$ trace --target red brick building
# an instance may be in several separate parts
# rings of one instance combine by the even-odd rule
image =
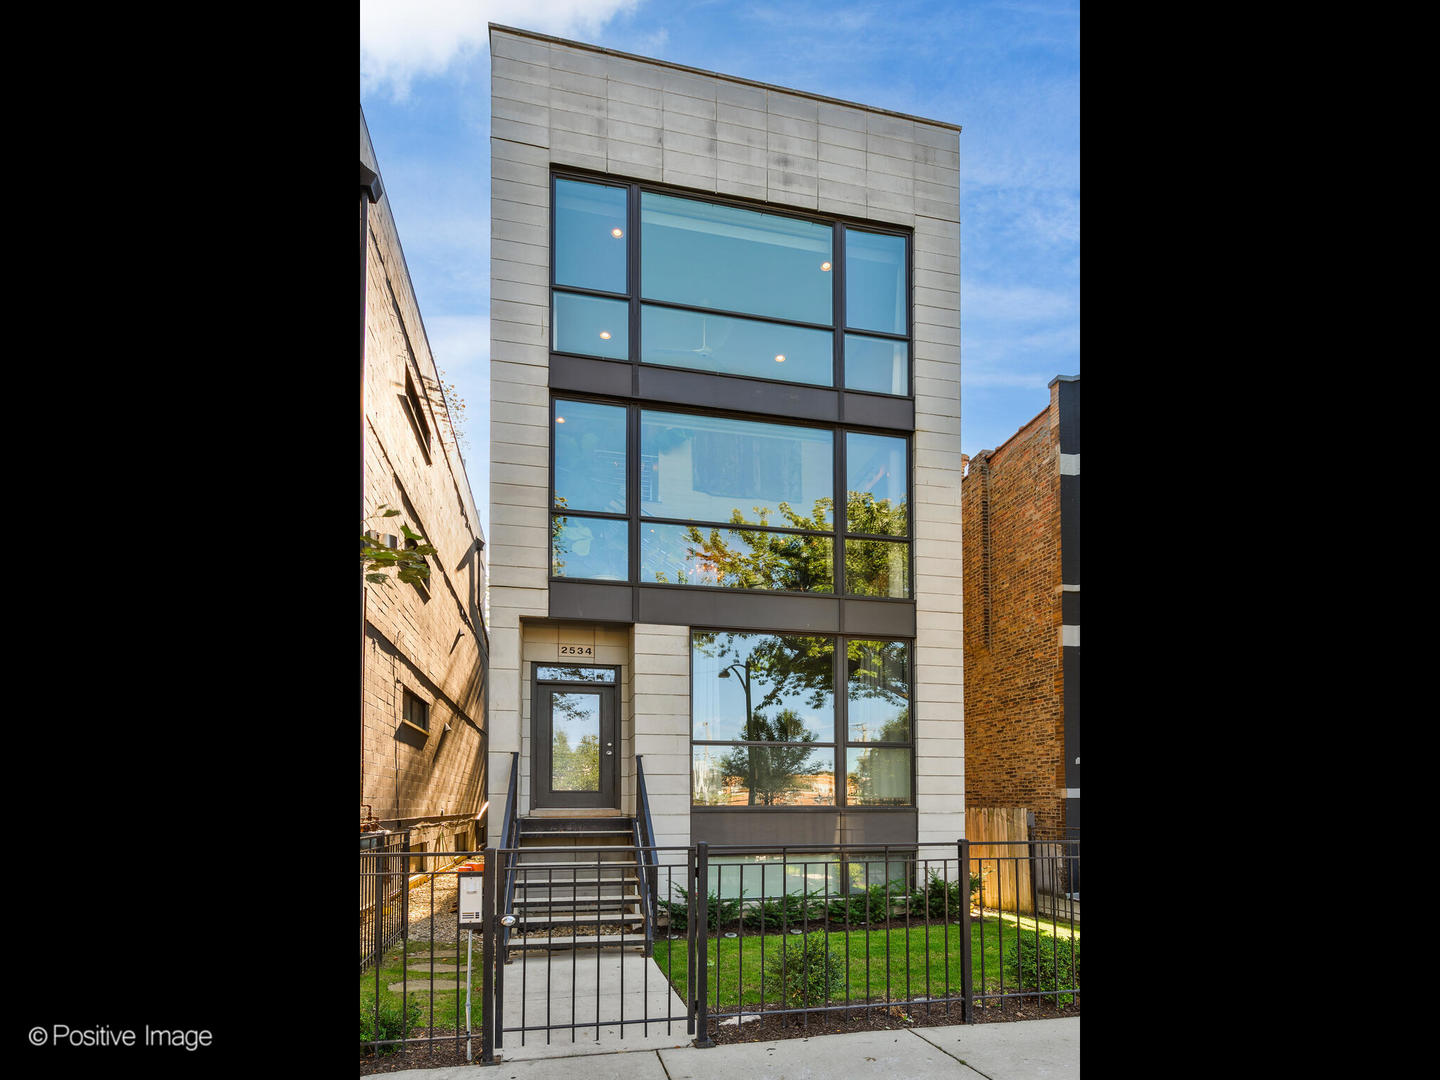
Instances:
[[[1079,834],[1079,376],[1057,376],[1050,384],[1051,404],[1002,445],[967,459],[961,490],[964,587],[964,673],[966,720],[965,773],[966,807],[1025,807],[1035,812],[1037,829],[1046,835]]]

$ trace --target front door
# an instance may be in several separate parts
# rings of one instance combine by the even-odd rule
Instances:
[[[554,665],[537,665],[534,688],[534,738],[532,804],[537,807],[581,807],[618,808],[618,715],[616,685],[619,671],[609,667]]]

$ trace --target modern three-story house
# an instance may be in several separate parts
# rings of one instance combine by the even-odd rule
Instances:
[[[492,25],[491,467],[489,841],[497,845],[513,771],[520,818],[632,817],[640,759],[657,843],[951,845],[964,833],[959,344],[959,126]]]

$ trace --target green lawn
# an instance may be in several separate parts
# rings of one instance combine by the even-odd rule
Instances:
[[[837,1000],[863,1001],[873,999],[903,1000],[915,997],[953,997],[961,994],[960,926],[935,924],[907,929],[834,931],[829,934],[829,948],[844,959],[849,985]],[[747,933],[743,939],[709,939],[709,1008],[734,1007],[739,994],[741,1004],[761,1004],[762,937]],[[1016,967],[1003,965],[1003,946],[1012,943],[1019,932],[1035,935],[1036,923],[1031,917],[993,916],[972,919],[972,980],[976,992],[981,992],[982,966],[985,990],[998,990],[1003,976],[1006,991],[1017,987]],[[687,957],[685,939],[655,941],[654,960],[682,998],[686,993]],[[765,1003],[779,1002],[779,981],[767,974],[763,990]],[[773,933],[762,938],[766,960],[776,953],[785,936]],[[1069,927],[1060,927],[1058,948],[1069,948]],[[1052,941],[1051,925],[1040,922],[1041,943]],[[1080,938],[1078,929],[1073,936],[1077,946]]]
[[[378,998],[382,1010],[388,1006],[399,1009],[403,991],[387,988],[404,980],[409,999],[419,1001],[423,1009],[422,1024],[430,1027],[432,1002],[434,1027],[442,1029],[465,1029],[465,978],[466,946],[463,941],[457,944],[436,943],[434,954],[436,963],[449,962],[453,967],[435,970],[433,988],[430,979],[430,946],[428,941],[411,941],[407,951],[399,942],[386,951],[378,970]],[[471,971],[471,1024],[478,1030],[481,1013],[482,993],[481,947],[477,936],[474,946]],[[373,1012],[377,998],[377,970],[373,965],[360,975],[360,1005],[363,1012]]]
[[[850,983],[837,1000],[859,1001],[885,999],[901,1001],[917,997],[956,997],[961,993],[960,926],[935,924],[907,929],[834,931],[829,934],[829,947],[844,959]],[[410,942],[407,952],[399,943],[386,951],[378,970],[378,997],[382,1009],[400,1009],[402,993],[388,986],[400,983],[406,971],[408,997],[422,1006],[422,1026],[444,1029],[463,1029],[465,1016],[464,972],[466,945],[436,944],[435,960],[452,962],[453,968],[435,971],[432,995],[429,942]],[[743,1005],[761,1004],[762,938],[748,932],[743,939],[709,938],[709,1006],[713,1011],[734,1008],[739,993]],[[989,915],[972,920],[972,977],[976,992],[981,992],[982,970],[985,990],[999,990],[1002,972],[1006,991],[1019,988],[1015,966],[1003,966],[1003,945],[1012,943],[1020,931],[1034,936],[1037,926],[1033,918]],[[687,957],[684,937],[654,941],[654,961],[683,999],[686,994]],[[478,1030],[481,1013],[481,949],[477,940],[472,961],[472,1025]],[[377,997],[377,970],[373,966],[360,976],[361,1011],[373,1012]],[[763,935],[764,956],[774,955],[783,940],[796,941],[798,937],[771,933]],[[766,1004],[779,1002],[778,981],[767,975],[763,991]],[[1040,939],[1047,947],[1052,940],[1052,926],[1040,922]],[[1059,950],[1068,950],[1069,929],[1058,927]]]

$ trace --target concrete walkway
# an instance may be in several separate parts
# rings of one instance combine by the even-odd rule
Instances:
[[[587,1056],[550,1056],[526,1060],[511,1057],[508,1041],[497,1067],[460,1066],[389,1073],[386,1080],[685,1080],[874,1080],[1076,1080],[1080,1075],[1080,1017],[863,1032],[698,1049],[688,1046],[642,1050],[632,1045],[621,1051],[613,1040],[605,1043],[606,1053],[593,1050]]]
[[[686,1008],[656,964],[636,950],[584,950],[543,953],[526,953],[504,968],[504,1035],[499,1053],[507,1063],[547,1057],[589,1055],[689,1046],[694,1037],[686,1033]],[[585,1026],[574,1029],[543,1030],[521,1032],[515,1029],[571,1022]],[[629,1023],[633,1018],[678,1017],[669,1023]],[[431,1077],[436,1070],[424,1070]]]

